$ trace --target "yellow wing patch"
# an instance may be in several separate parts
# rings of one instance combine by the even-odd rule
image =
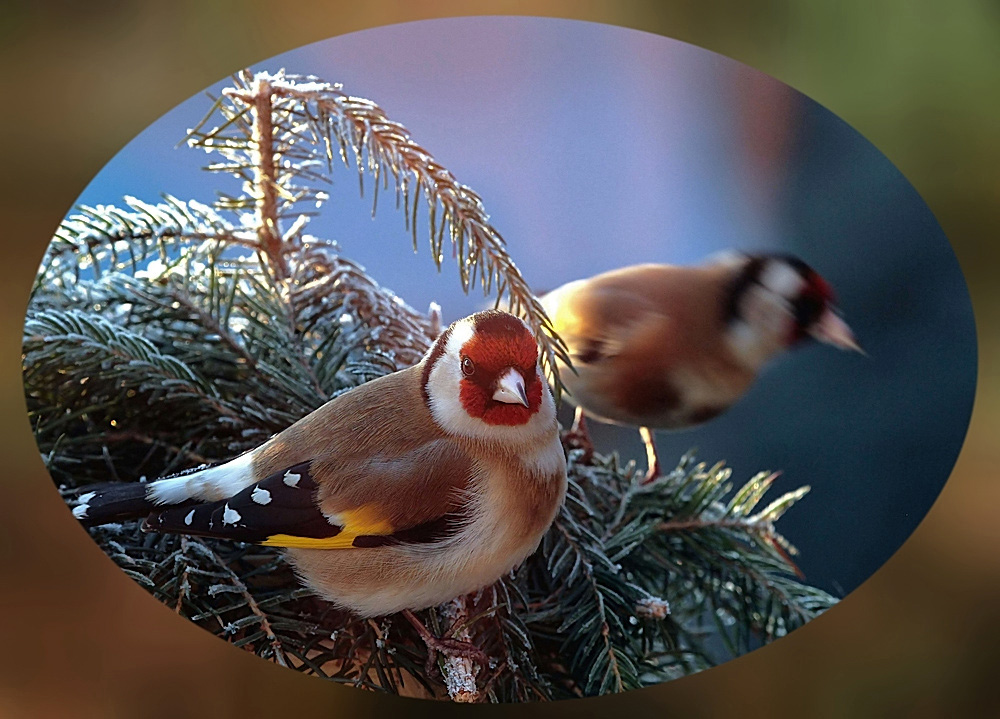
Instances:
[[[259,544],[266,546],[321,549],[344,549],[353,548],[354,539],[360,536],[379,536],[392,534],[395,528],[382,516],[379,505],[369,504],[338,513],[334,522],[342,527],[341,532],[332,537],[322,538],[314,538],[283,534],[273,534]]]
[[[314,538],[300,537],[284,534],[278,534],[272,535],[260,543],[260,545],[290,548],[335,549],[344,549],[353,547],[354,536],[345,536],[341,533],[333,537],[325,538]]]

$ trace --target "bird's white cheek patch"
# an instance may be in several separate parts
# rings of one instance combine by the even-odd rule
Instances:
[[[444,351],[437,360],[428,375],[427,386],[431,412],[438,424],[447,431],[464,436],[479,436],[482,432],[485,424],[469,415],[461,404],[461,382],[463,377],[458,359],[461,349],[475,333],[471,322],[461,322],[453,327]]]
[[[760,276],[760,283],[769,290],[784,298],[792,298],[796,296],[806,282],[794,268],[783,262],[772,261],[767,264]]]

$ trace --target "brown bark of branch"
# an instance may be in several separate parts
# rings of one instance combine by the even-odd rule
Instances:
[[[256,148],[255,184],[258,192],[257,200],[258,222],[257,230],[259,243],[271,261],[279,279],[285,279],[289,273],[282,251],[282,241],[280,231],[278,226],[276,172],[273,149],[272,102],[272,88],[269,80],[259,75],[255,79],[252,99],[254,110],[254,117],[252,138]]]

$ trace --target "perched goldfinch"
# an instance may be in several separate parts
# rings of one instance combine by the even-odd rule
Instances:
[[[841,348],[861,351],[846,323],[833,311],[834,294],[829,284],[800,258],[785,254],[727,255],[693,267],[648,264],[627,267],[563,285],[540,299],[558,334],[566,343],[576,372],[565,370],[559,373],[578,412],[572,433],[589,449],[583,414],[611,423],[640,426],[650,462],[647,482],[660,474],[651,428],[679,429],[705,422],[727,409],[746,392],[764,365],[778,354],[810,337]]]
[[[429,607],[489,585],[532,554],[565,497],[566,468],[552,396],[538,365],[538,349],[532,332],[520,319],[502,312],[486,310],[448,326],[418,365],[377,379],[338,396],[255,449],[224,464],[144,484],[116,484],[81,496],[73,514],[88,525],[147,515],[144,527],[149,531],[208,536],[284,547],[301,580],[320,596],[363,617]]]

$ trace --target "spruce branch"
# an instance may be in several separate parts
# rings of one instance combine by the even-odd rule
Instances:
[[[175,256],[178,247],[209,242],[238,246],[256,247],[256,240],[226,221],[210,207],[192,200],[185,202],[166,194],[162,203],[152,205],[130,196],[123,198],[128,210],[111,206],[81,207],[61,224],[49,245],[41,272],[37,275],[32,296],[42,291],[52,300],[68,285],[80,280],[80,271],[90,270],[96,279],[106,272],[139,272],[144,264],[154,257],[163,263]]]
[[[240,596],[251,613],[252,622],[243,621],[223,628],[228,633],[232,633],[236,627],[242,628],[257,623],[264,634],[270,648],[270,655],[278,665],[289,667],[282,644],[272,627],[271,622],[240,577],[201,539],[196,537],[190,538],[181,536],[181,552],[189,551],[192,542],[196,543],[200,551],[212,559],[216,566],[220,567],[225,573],[232,586]],[[183,594],[179,592],[175,606],[180,606],[183,601]],[[185,567],[182,571],[182,584],[186,579],[185,574],[189,570]]]
[[[290,246],[279,242],[279,219],[305,201],[321,204],[329,196],[315,185],[329,181],[336,153],[345,167],[356,169],[362,194],[366,172],[374,175],[373,215],[376,209],[379,185],[387,189],[390,176],[416,251],[418,244],[418,210],[422,198],[427,217],[431,256],[440,272],[444,259],[445,233],[455,254],[463,291],[468,292],[479,283],[485,295],[495,291],[498,306],[506,295],[508,310],[525,318],[540,341],[543,367],[553,379],[557,394],[561,387],[555,358],[571,363],[565,346],[508,253],[505,240],[490,222],[481,198],[436,161],[428,151],[415,142],[404,125],[389,119],[376,103],[344,93],[339,84],[330,84],[311,76],[242,72],[235,79],[236,87],[224,89],[215,106],[225,121],[206,131],[213,112],[188,134],[189,145],[220,152],[231,161],[208,168],[244,178],[253,167],[256,181],[243,186],[262,188],[257,195],[226,199],[225,206],[244,207],[253,201],[261,214],[262,247],[284,248],[267,251],[281,271],[280,253]],[[326,171],[319,170],[314,161],[302,162],[310,146],[325,153]]]

